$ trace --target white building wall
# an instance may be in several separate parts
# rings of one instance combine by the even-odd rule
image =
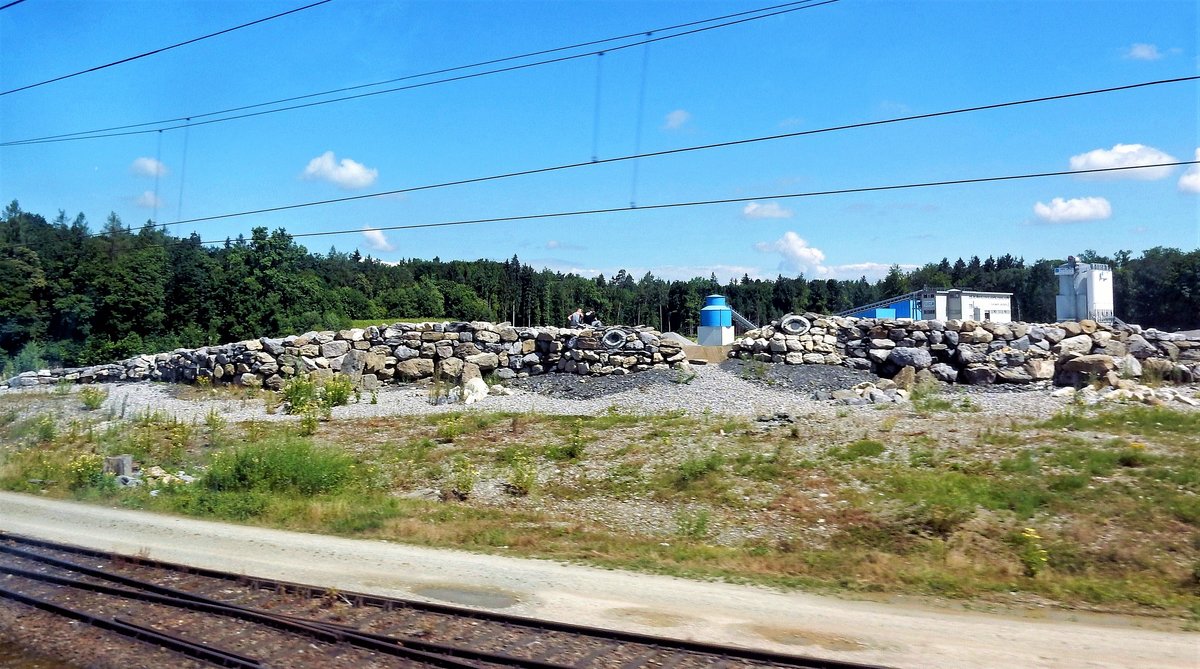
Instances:
[[[964,307],[963,312],[964,319],[969,318],[973,320],[997,322],[1012,322],[1011,305],[1011,297],[1005,296],[975,294],[964,291],[963,296]]]

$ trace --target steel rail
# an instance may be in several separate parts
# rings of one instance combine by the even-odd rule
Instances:
[[[632,632],[532,618],[410,599],[389,597],[349,591],[339,591],[339,595],[355,605],[390,610],[400,608],[505,624],[510,626],[561,632],[610,641],[620,641],[666,650],[682,651],[728,659],[808,669],[888,669],[887,666],[781,653],[744,647],[654,636]],[[70,553],[234,582],[276,592],[300,594],[313,598],[326,595],[329,589],[286,581],[235,574],[136,556],[128,556],[37,539],[0,530],[0,539]],[[202,596],[185,593],[210,602],[219,602]],[[0,543],[0,553],[12,549]],[[312,621],[326,626],[330,623]]]
[[[163,632],[118,618],[106,618],[68,607],[37,597],[5,588],[0,586],[0,598],[12,600],[56,615],[86,623],[97,628],[113,632],[174,651],[215,665],[237,669],[263,669],[264,665],[258,660],[210,646],[201,645]]]
[[[504,653],[481,651],[465,647],[426,641],[409,637],[398,637],[367,632],[348,626],[296,616],[271,613],[241,605],[223,602],[185,591],[146,582],[7,546],[0,546],[2,553],[138,588],[144,591],[112,587],[71,578],[0,565],[0,573],[86,591],[234,618],[269,626],[288,632],[307,635],[329,643],[343,642],[366,649],[453,669],[478,669],[478,665],[457,659],[495,663],[526,669],[572,669],[572,666],[519,657]]]

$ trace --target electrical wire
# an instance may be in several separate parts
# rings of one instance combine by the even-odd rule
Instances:
[[[0,7],[0,11],[8,9],[16,5],[19,5],[27,0],[13,0],[1,6]]]
[[[1130,90],[1152,86],[1200,80],[1200,75],[1177,78],[1145,82],[978,106],[850,124],[700,145],[565,164],[422,185],[379,192],[256,209],[235,213],[193,218],[164,223],[155,223],[156,227],[166,228],[173,226],[251,215],[348,202],[409,193],[568,170],[590,166],[722,148],[856,129],[1039,103]],[[105,233],[92,233],[97,236]]]
[[[0,96],[6,95],[34,88],[134,61],[238,30],[325,4],[333,0],[319,0],[314,3],[236,26],[136,55],[83,70],[1,92]]]
[[[761,200],[797,199],[840,195],[1003,182],[1065,176],[1104,174],[1146,169],[1170,168],[1200,164],[1200,159],[1164,163],[1078,170],[1067,170],[896,184],[801,192],[766,194],[743,197],[702,200],[621,207],[579,210],[438,222],[323,231],[288,234],[291,239],[354,234],[370,231],[395,231],[452,227],[492,223],[508,223],[598,215],[698,207],[751,202]],[[201,245],[222,244],[231,240],[225,239],[200,241]],[[21,243],[11,243],[0,248],[28,247]],[[239,213],[212,218],[229,218],[245,214]],[[148,225],[139,228],[139,233],[156,226]]]
[[[681,37],[835,3],[841,0],[804,0],[780,6],[784,9],[767,13],[621,45],[610,46],[604,49],[536,61],[375,91],[230,116],[192,123],[192,127],[261,116],[410,90],[527,69],[557,63],[565,62]],[[168,120],[151,122],[2,142],[0,147],[84,140],[152,133],[157,129],[133,130],[128,129],[181,121],[183,117]],[[186,118],[196,119],[367,87],[481,66],[477,64],[440,70],[430,73],[411,75],[397,79],[301,96],[214,112],[192,115]],[[522,55],[493,60],[486,63],[505,62],[530,56]],[[545,54],[579,47],[561,47],[536,53]],[[628,36],[590,42],[585,45],[624,39]],[[156,130],[177,130],[185,125],[171,125]],[[721,19],[710,19],[681,25],[687,26],[710,22]],[[728,16],[745,16],[746,12]],[[116,130],[128,130],[123,132],[109,132]]]
[[[792,199],[875,192],[1023,180],[1052,177],[1106,173],[1155,168],[1167,168],[1200,164],[1200,160],[1192,160],[1144,165],[1045,172],[924,182],[815,191],[761,195],[755,196],[596,209],[463,220],[432,223],[371,227],[371,231],[390,231],[448,227],[490,223],[513,222],[644,211],[707,206],[748,202],[760,200]],[[289,234],[290,238],[301,238],[362,233],[364,228]],[[204,244],[223,243],[227,240],[212,240],[200,242]]]

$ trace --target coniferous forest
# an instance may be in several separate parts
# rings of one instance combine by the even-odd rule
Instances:
[[[152,226],[131,230],[114,213],[95,231],[81,213],[72,219],[61,211],[52,219],[22,211],[15,200],[0,215],[0,359],[5,375],[43,366],[94,364],[146,353],[252,338],[348,327],[351,320],[425,318],[510,321],[517,325],[562,325],[577,306],[596,309],[605,322],[650,325],[664,331],[694,333],[705,294],[720,293],[745,317],[761,324],[788,312],[832,313],[924,287],[957,287],[1014,293],[1014,319],[1036,322],[1053,321],[1059,257],[1028,262],[1010,255],[947,259],[907,272],[895,266],[879,282],[778,276],[773,280],[714,276],[668,281],[650,274],[635,278],[622,270],[611,276],[586,277],[533,268],[515,256],[507,260],[447,261],[411,258],[390,264],[355,252],[310,252],[281,229],[254,228],[251,234],[204,246],[196,235],[180,239]],[[1200,328],[1200,251],[1155,247],[1136,256],[1126,250],[1107,257],[1088,250],[1079,260],[1113,265],[1117,316],[1128,322],[1167,330]]]

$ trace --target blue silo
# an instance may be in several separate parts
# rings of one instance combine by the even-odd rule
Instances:
[[[700,325],[698,331],[698,341],[701,346],[717,346],[731,344],[734,338],[733,317],[733,311],[728,305],[724,296],[714,294],[705,297],[705,305],[700,312]]]

